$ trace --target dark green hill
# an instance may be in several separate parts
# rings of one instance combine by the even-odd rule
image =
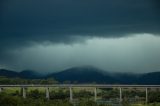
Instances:
[[[89,66],[84,66],[82,67],[75,67],[64,70],[56,73],[52,73],[48,75],[43,75],[37,72],[29,70],[21,71],[23,72],[18,72],[2,69],[0,69],[0,76],[3,76],[11,78],[15,78],[17,77],[25,79],[44,79],[53,78],[62,83],[66,81],[73,83],[75,82],[78,83],[91,83],[108,84],[160,84],[160,72],[153,72],[141,74],[125,73],[110,73],[97,68]]]

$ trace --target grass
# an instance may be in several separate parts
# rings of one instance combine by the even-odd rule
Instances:
[[[130,106],[160,106],[160,103],[151,103],[149,104],[133,104]]]
[[[94,99],[94,88],[79,88],[77,87],[73,89],[73,97],[76,101],[76,98],[78,101],[78,99],[83,101],[88,100],[89,100],[93,101]],[[28,95],[31,91],[38,90],[41,94],[40,98],[41,97],[43,96],[44,100],[45,98],[45,92],[46,88],[42,87],[29,87],[31,88],[27,88],[27,93]],[[7,94],[13,94],[18,91],[19,93],[21,92],[21,88],[17,87],[13,87],[15,88],[4,88],[3,92],[5,92]],[[52,88],[51,86],[50,91],[50,92],[54,93],[55,92],[60,93],[59,92],[60,90],[66,93],[67,92],[69,92],[69,88],[57,88],[59,87],[54,88],[56,87]],[[113,90],[109,90],[105,89],[106,90],[101,89],[97,89],[97,93],[100,95],[97,95],[97,99],[102,99],[101,95],[102,93],[106,93],[110,94],[108,93],[112,91]],[[148,104],[146,105],[142,103],[143,104],[139,104],[125,105],[126,106],[160,106],[160,103],[154,103]],[[85,95],[81,97],[80,98],[78,93],[81,92],[82,91],[90,92],[91,94],[90,96],[86,97],[85,97],[86,94],[85,93],[82,95]],[[42,104],[55,104],[53,103],[54,99],[52,100],[51,100],[47,102],[43,102]],[[60,106],[62,105],[63,106],[61,103],[57,102],[59,104],[61,104],[61,105],[48,105],[50,106]],[[66,103],[67,105],[65,106],[70,106],[70,103],[69,105],[67,101]],[[20,93],[19,98],[22,98],[21,94]],[[29,98],[27,95],[27,99],[30,99],[32,98]],[[118,96],[116,95],[117,98],[119,98],[119,94]],[[118,89],[116,93],[117,95],[118,91]],[[78,96],[76,97],[75,95],[77,94]],[[32,100],[33,102],[35,101],[33,100]],[[23,105],[26,106],[28,105]],[[43,105],[46,106],[47,106],[47,105]],[[55,91],[53,92],[51,91]],[[53,95],[55,94],[51,94]],[[67,95],[69,95],[68,93]],[[40,104],[39,106],[41,106]],[[88,106],[90,106],[89,104]],[[87,99],[88,98],[90,99]]]

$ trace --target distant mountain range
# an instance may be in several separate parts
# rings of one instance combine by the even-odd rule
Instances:
[[[27,70],[21,71],[23,72],[18,72],[4,69],[0,69],[0,76],[5,76],[6,77],[13,78],[17,77],[27,79],[37,79],[45,77],[44,76],[44,75],[41,74],[35,71]]]
[[[85,66],[83,67],[75,67],[64,70],[56,73],[52,73],[47,75],[43,75],[37,72],[29,70],[26,70],[21,72],[17,72],[3,69],[0,69],[0,76],[5,76],[11,78],[18,77],[28,79],[40,79],[53,78],[62,83],[65,81],[67,81],[73,83],[91,83],[108,84],[160,84],[160,72],[153,72],[141,74],[117,73],[109,73],[109,71],[107,72],[94,67],[89,66]]]

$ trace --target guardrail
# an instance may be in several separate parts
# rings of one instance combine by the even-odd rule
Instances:
[[[97,101],[97,88],[118,88],[119,90],[119,102],[122,102],[122,89],[125,88],[144,88],[146,93],[146,101],[145,101],[147,104],[148,100],[148,88],[160,88],[160,85],[111,85],[107,84],[109,85],[103,84],[60,84],[44,85],[36,85],[33,84],[29,85],[0,85],[0,92],[2,92],[2,88],[8,88],[19,87],[23,89],[23,98],[26,98],[26,88],[33,87],[45,87],[46,89],[46,98],[48,99],[50,98],[49,93],[49,88],[54,87],[65,88],[69,88],[70,96],[70,100],[72,103],[73,99],[73,93],[72,89],[77,87],[81,87],[83,88],[90,87],[95,89],[93,89],[94,91],[94,100]]]

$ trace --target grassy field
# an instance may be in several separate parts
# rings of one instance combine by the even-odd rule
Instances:
[[[3,104],[2,106],[72,106],[74,105],[69,102],[69,88],[50,88],[50,100],[48,100],[44,97],[46,96],[45,92],[46,88],[42,87],[36,88],[33,87],[27,88],[27,99],[23,99],[22,96],[22,89],[17,87],[13,88],[4,88],[2,92],[0,94],[0,103]],[[73,89],[73,97],[74,101],[78,100],[78,104],[75,106],[113,106],[110,104],[103,104],[97,105],[94,101],[94,89],[92,88],[78,88],[78,87]],[[97,99],[100,100],[110,100],[111,98],[118,99],[119,99],[119,90],[117,89],[97,89]],[[146,105],[144,103],[146,102],[142,101],[138,102],[134,104],[124,101],[124,102],[122,106],[160,106],[160,103],[150,103]],[[124,96],[123,98],[129,97],[127,98],[134,97],[134,95],[136,95],[133,88],[133,90],[124,90],[123,92]],[[141,95],[144,99],[145,97],[145,92],[141,91],[140,91],[137,93],[141,92]],[[10,102],[8,102],[9,101],[13,104],[8,105],[6,104]],[[14,104],[17,104],[15,105],[11,105]],[[132,93],[131,94],[131,95],[128,94]],[[158,100],[160,99],[159,97]],[[6,105],[4,105],[5,103]]]
[[[160,106],[160,103],[151,103],[149,104],[144,104],[146,105],[142,104],[133,104],[129,106]]]

